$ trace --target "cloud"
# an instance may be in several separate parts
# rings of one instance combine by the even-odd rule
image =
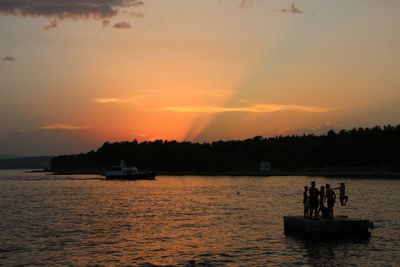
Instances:
[[[74,125],[59,123],[51,123],[53,124],[49,124],[38,127],[34,130],[54,130],[58,129],[63,130],[74,130],[85,129],[88,127]]]
[[[50,21],[49,22],[44,28],[43,26],[43,30],[47,30],[55,28],[59,27],[58,26],[58,21],[55,19],[54,19]]]
[[[14,57],[10,56],[7,56],[1,59],[4,61],[15,61],[16,59]]]
[[[113,25],[114,28],[121,29],[127,29],[132,27],[129,22],[122,21],[122,22],[117,23]]]
[[[120,8],[121,9],[132,7],[139,7],[144,5],[144,2],[139,0],[82,0],[78,1],[64,0],[38,0],[34,1],[30,0],[0,0],[0,14],[19,16],[44,17],[49,17],[61,19],[69,18],[73,19],[92,18],[108,18],[117,14]]]
[[[106,20],[102,20],[102,26],[105,27],[109,26],[111,22],[110,21],[105,19]]]
[[[144,14],[136,12],[132,12],[131,15],[132,17],[141,19],[145,17]]]
[[[99,103],[100,104],[118,103],[124,103],[126,102],[122,100],[117,98],[95,98],[95,102]]]
[[[289,8],[285,9],[278,10],[284,13],[299,14],[303,13],[303,11],[293,2],[290,6]]]
[[[186,89],[178,88],[176,89],[170,89],[168,93],[169,96],[190,97],[208,97],[217,98],[226,97],[232,94],[234,92],[230,90],[214,90],[194,89]],[[156,94],[158,94],[162,91],[158,90],[153,90],[152,92]]]
[[[143,104],[142,102],[146,97],[142,95],[137,95],[133,97],[121,98],[109,97],[105,97],[95,98],[94,101],[99,104],[134,104],[140,106],[144,105]]]
[[[163,108],[163,110],[176,112],[199,113],[212,113],[235,112],[260,113],[268,113],[284,111],[292,111],[312,113],[319,113],[332,111],[338,108],[330,108],[309,106],[299,105],[293,105],[271,104],[255,104],[253,105],[235,107],[211,106],[194,106],[190,107],[174,106],[168,106]]]
[[[79,130],[86,129],[89,127],[83,126],[75,125],[60,123],[50,123],[52,124],[48,124],[40,126],[35,128],[27,129],[21,129],[14,132],[17,133],[25,133],[41,131],[46,130],[68,130],[66,131],[75,130]],[[6,134],[11,134],[9,133],[8,133]]]
[[[241,0],[239,4],[239,8],[245,9],[250,6],[254,4],[254,0]]]

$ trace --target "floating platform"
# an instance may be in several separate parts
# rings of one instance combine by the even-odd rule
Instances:
[[[352,238],[354,237],[369,238],[371,234],[368,229],[373,228],[373,224],[368,220],[350,219],[346,216],[340,216],[332,219],[328,218],[320,218],[316,220],[308,218],[304,218],[303,216],[283,216],[284,224],[284,230],[286,235],[294,235],[307,238],[319,238],[323,237],[338,238]]]

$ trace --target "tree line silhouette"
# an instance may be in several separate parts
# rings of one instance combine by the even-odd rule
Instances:
[[[111,143],[105,142],[98,150],[74,155],[63,155],[52,158],[51,165],[53,170],[84,169],[95,169],[100,170],[112,165],[118,165],[121,160],[140,169],[150,169],[158,171],[182,172],[197,171],[217,172],[232,171],[259,170],[260,162],[265,161],[271,162],[273,169],[288,170],[310,169],[317,170],[329,167],[384,167],[394,171],[400,170],[400,125],[394,126],[389,125],[381,127],[377,126],[372,128],[356,128],[349,130],[341,130],[337,132],[330,130],[325,134],[319,136],[315,134],[268,137],[257,136],[253,138],[244,140],[218,141],[208,143],[182,142],[161,140],[138,142],[137,140]]]

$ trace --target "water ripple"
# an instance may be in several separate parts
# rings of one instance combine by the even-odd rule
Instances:
[[[400,182],[392,180],[345,180],[351,197],[348,207],[336,207],[337,214],[344,214],[355,217],[372,219],[377,227],[369,242],[342,241],[338,242],[308,242],[283,235],[282,215],[302,213],[302,187],[311,181],[305,177],[270,177],[266,178],[234,177],[160,177],[155,181],[118,182],[106,181],[97,176],[77,176],[55,177],[37,173],[9,172],[0,172],[0,265],[9,266],[41,265],[94,266],[293,266],[301,265],[324,266],[394,266],[399,265],[398,255],[400,251],[400,216],[397,206],[389,203],[399,203]],[[334,179],[314,178],[320,184],[342,182]]]

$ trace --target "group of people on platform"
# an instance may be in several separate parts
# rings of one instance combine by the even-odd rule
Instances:
[[[339,189],[339,198],[342,206],[347,205],[348,197],[345,193],[345,184],[341,182],[339,188],[331,188],[330,184],[326,184],[325,187],[321,186],[319,191],[316,187],[315,181],[311,181],[311,187],[305,186],[303,194],[304,214],[304,218],[312,218],[316,219],[320,216],[326,218],[333,218],[333,209],[336,199],[336,194],[333,189]],[[324,206],[326,201],[327,207]]]

